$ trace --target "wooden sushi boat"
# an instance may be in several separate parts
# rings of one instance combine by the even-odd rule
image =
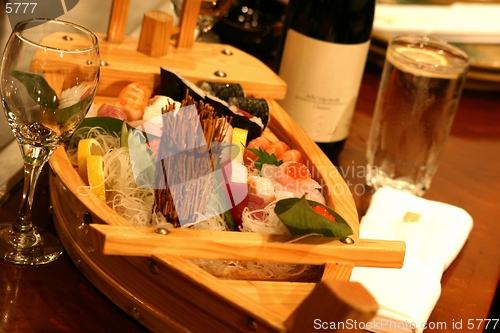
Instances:
[[[348,281],[354,266],[401,268],[404,258],[406,245],[402,242],[359,239],[359,220],[354,202],[348,187],[327,157],[274,100],[283,97],[287,87],[282,80],[260,61],[231,46],[218,44],[194,43],[188,39],[187,45],[169,44],[167,55],[153,56],[137,49],[142,39],[121,36],[112,30],[123,23],[123,15],[115,14],[111,16],[109,36],[100,36],[101,78],[96,103],[113,101],[121,88],[132,81],[144,81],[154,89],[158,87],[160,66],[170,66],[192,82],[208,81],[240,83],[248,94],[266,98],[271,108],[271,120],[265,135],[274,136],[301,152],[310,165],[318,166],[319,173],[316,178],[335,191],[326,191],[326,203],[345,218],[354,233],[348,238],[313,237],[299,238],[243,232],[226,232],[136,227],[121,217],[94,195],[81,196],[77,189],[85,184],[71,164],[63,147],[59,148],[50,159],[51,172],[50,179],[54,224],[65,249],[78,268],[102,293],[149,330],[157,332],[308,332],[314,330],[314,322],[339,323],[348,320],[368,322],[377,312],[377,303],[362,285]],[[237,279],[212,275],[191,262],[191,258],[213,260],[233,260],[315,265],[322,267],[323,274],[311,282],[273,281],[272,277],[258,280],[253,276],[241,276]],[[114,0],[113,12],[123,12],[128,6],[128,1]],[[199,4],[200,0],[186,1],[183,18]],[[189,19],[183,19],[178,40],[182,37],[184,26]]]

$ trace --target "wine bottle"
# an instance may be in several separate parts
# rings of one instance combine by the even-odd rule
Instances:
[[[278,48],[276,73],[287,83],[287,91],[285,99],[278,102],[319,146],[331,160],[335,160],[343,147],[349,131],[369,48],[374,16],[376,0],[290,0],[288,4],[280,44]]]

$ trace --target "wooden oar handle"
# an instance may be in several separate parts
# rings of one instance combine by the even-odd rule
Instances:
[[[184,0],[179,23],[179,33],[176,45],[178,48],[191,49],[194,43],[195,38],[194,36],[201,5],[202,2],[208,0]],[[121,43],[124,41],[129,8],[130,4],[130,0],[113,0],[110,16],[107,37],[107,41],[111,43]],[[163,38],[166,30],[163,26],[158,26],[158,18],[156,15],[152,18],[147,14],[158,11],[145,12],[144,20],[148,20],[148,22],[143,22],[143,30],[146,23],[149,30],[145,32],[141,33],[141,39],[146,43],[151,42],[154,38],[156,44],[159,34]],[[152,50],[148,47],[142,46],[140,51],[152,56],[160,56],[166,54],[170,37],[163,39],[162,45],[152,45]],[[168,29],[170,33],[172,28]],[[156,34],[156,37],[150,36]],[[162,18],[160,21],[164,21]]]
[[[178,37],[176,47],[181,48],[189,49],[193,47],[195,37],[194,36],[200,10],[202,0],[184,0],[183,2],[181,14],[179,24],[180,29]]]
[[[107,41],[113,43],[122,43],[124,40],[129,8],[130,4],[130,0],[113,0],[110,16],[109,24],[108,28]]]

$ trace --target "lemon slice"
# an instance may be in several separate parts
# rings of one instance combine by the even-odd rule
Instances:
[[[87,163],[88,181],[92,192],[96,195],[104,202],[106,202],[105,185],[104,181],[103,164],[103,157],[99,155],[88,155],[86,161]]]
[[[451,66],[446,56],[427,49],[402,47],[395,47],[387,53],[387,57],[389,62],[402,71],[418,76],[430,77],[434,78],[453,79],[457,77],[458,75]],[[419,65],[409,64],[402,57],[415,61]]]
[[[84,180],[84,182],[88,184],[87,159],[89,155],[94,155],[101,156],[105,154],[102,147],[96,139],[92,138],[87,139],[83,139],[79,141],[78,148],[78,165],[79,173],[80,177]]]
[[[246,143],[248,132],[247,130],[235,127],[234,129],[233,127],[232,138],[232,143],[237,146],[236,151],[231,154],[232,157],[235,156],[234,161],[239,163],[243,163],[243,156],[244,150],[246,146]]]
[[[394,51],[417,62],[421,63],[425,63],[431,65],[448,66],[449,63],[446,57],[440,54],[433,51],[427,49],[417,48],[399,47],[395,47]]]

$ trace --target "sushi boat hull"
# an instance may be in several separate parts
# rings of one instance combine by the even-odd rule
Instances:
[[[59,236],[66,250],[78,268],[96,287],[121,308],[144,326],[153,331],[203,332],[208,329],[219,332],[303,332],[302,322],[312,323],[313,318],[332,306],[351,310],[324,313],[323,320],[338,321],[347,313],[356,313],[358,320],[369,320],[376,309],[376,303],[362,286],[348,281],[353,266],[401,267],[404,256],[404,243],[358,239],[358,217],[352,196],[341,177],[332,177],[333,166],[319,149],[300,129],[274,101],[270,100],[272,119],[269,126],[273,135],[303,152],[306,159],[314,165],[330,166],[328,175],[323,180],[328,186],[345,188],[342,195],[326,196],[327,204],[344,216],[353,229],[352,245],[336,239],[323,237],[291,243],[276,236],[234,232],[217,232],[177,230],[164,234],[153,228],[138,228],[131,225],[93,195],[82,196],[77,188],[85,185],[71,164],[63,148],[58,149],[50,160],[51,170],[50,182],[54,221]],[[224,259],[264,261],[324,265],[323,277],[317,282],[259,281],[253,276],[240,276],[238,280],[215,277],[186,259],[196,257],[204,259]]]
[[[324,237],[311,237],[297,241],[275,236],[236,232],[212,232],[177,230],[164,234],[161,230],[134,227],[93,194],[82,195],[80,189],[85,184],[69,160],[62,146],[50,158],[50,182],[54,224],[65,249],[81,272],[108,298],[149,330],[157,332],[304,332],[312,330],[314,318],[320,318],[326,322],[340,322],[349,319],[368,321],[375,313],[377,305],[372,296],[360,285],[348,281],[353,266],[401,267],[404,259],[405,243],[359,239],[359,219],[354,201],[347,185],[330,161],[316,145],[273,99],[284,97],[286,86],[280,78],[261,62],[241,51],[225,45],[197,43],[189,50],[170,48],[168,56],[157,58],[149,57],[136,51],[137,40],[125,36],[125,41],[119,44],[107,43],[104,37],[100,39],[101,56],[106,65],[101,67],[101,79],[96,103],[112,103],[121,88],[134,80],[144,81],[155,91],[160,83],[160,67],[166,65],[173,68],[193,83],[212,81],[225,83],[238,82],[254,96],[267,98],[271,112],[271,119],[264,135],[281,140],[301,152],[308,164],[316,168],[314,178],[326,186],[325,197],[327,205],[334,208],[346,221],[354,232],[349,241]],[[235,280],[223,275],[216,277],[192,263],[188,258],[245,260],[320,265],[324,272],[315,282],[272,281],[272,277],[260,281],[254,275],[244,273]],[[220,77],[213,74],[222,69],[227,76]]]

